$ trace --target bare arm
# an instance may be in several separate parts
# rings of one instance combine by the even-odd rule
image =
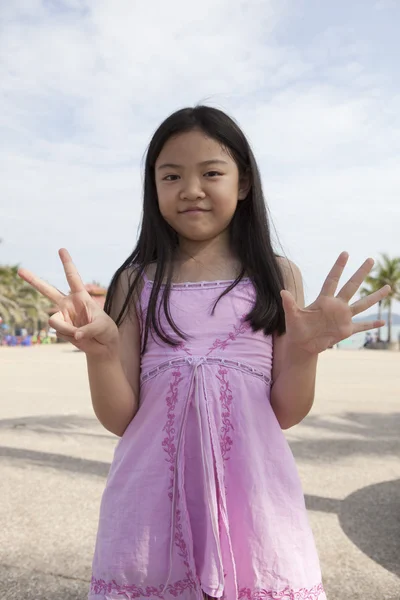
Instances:
[[[301,422],[312,408],[315,391],[316,371],[318,355],[300,351],[291,348],[287,341],[286,335],[274,337],[274,353],[272,374],[273,378],[273,384],[271,392],[271,405],[282,429],[287,429]],[[300,307],[304,307],[304,294],[301,274],[297,266],[285,259],[279,259],[284,277],[285,289],[291,292]]]
[[[87,362],[89,381],[93,407],[96,416],[105,428],[118,436],[122,436],[125,430],[137,412],[139,405],[140,342],[140,330],[135,308],[132,306],[120,327],[118,344],[115,351],[100,357],[87,354]],[[115,319],[121,309],[128,290],[128,274],[126,270],[121,276],[114,303],[111,317]]]
[[[122,307],[128,291],[129,283],[129,274],[126,270],[121,276],[114,303],[114,313],[110,318],[89,295],[68,251],[63,247],[58,251],[71,292],[64,294],[26,269],[18,269],[19,276],[45,297],[58,307],[59,311],[49,319],[50,325],[56,329],[59,338],[72,344],[85,353],[87,358],[89,381],[93,406],[96,415],[105,428],[117,435],[121,436],[138,410],[139,398],[140,344],[139,325],[134,305],[119,330],[114,321]]]

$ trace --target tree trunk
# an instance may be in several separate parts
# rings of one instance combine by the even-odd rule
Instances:
[[[382,318],[382,299],[378,304],[378,320],[381,320]],[[380,327],[377,331],[377,341],[381,341],[381,330]]]
[[[390,345],[391,341],[392,321],[392,299],[390,298],[388,298],[388,321],[387,325],[388,329],[388,336],[387,341]]]

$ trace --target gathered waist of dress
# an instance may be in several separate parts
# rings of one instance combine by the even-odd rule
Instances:
[[[242,372],[263,380],[270,386],[272,383],[271,377],[259,370],[244,362],[219,356],[191,356],[183,356],[168,360],[161,363],[155,367],[148,370],[143,370],[140,377],[140,382],[143,383],[165,371],[171,369],[184,366],[191,366],[196,367],[200,365],[219,365],[228,368],[236,369]]]

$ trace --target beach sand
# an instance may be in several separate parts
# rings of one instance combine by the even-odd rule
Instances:
[[[27,348],[0,348],[0,550],[0,590],[2,600],[82,600],[86,598],[101,495],[117,438],[105,431],[93,416],[87,380],[85,356],[66,344]],[[328,600],[400,600],[400,352],[329,350],[320,357],[315,405],[311,413],[301,424],[285,433],[296,458],[303,485],[310,519],[319,551]]]

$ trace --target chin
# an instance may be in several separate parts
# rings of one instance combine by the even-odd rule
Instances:
[[[219,233],[217,232],[195,232],[191,231],[189,232],[178,232],[178,235],[183,238],[189,241],[194,242],[205,242],[210,241],[215,238],[218,237]]]
[[[177,228],[173,227],[176,232],[178,236],[191,241],[205,241],[214,237],[219,234],[212,232],[203,230],[199,228],[194,227],[192,228],[188,228],[184,230],[180,227]]]

